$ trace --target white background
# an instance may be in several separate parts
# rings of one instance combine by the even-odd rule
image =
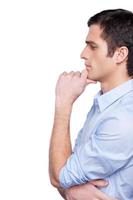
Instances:
[[[55,84],[59,74],[64,71],[78,70],[82,70],[84,67],[83,61],[80,60],[80,54],[85,44],[84,42],[88,29],[86,24],[89,18],[92,15],[104,9],[117,8],[123,8],[133,10],[132,1],[100,0],[18,0],[1,0],[0,3],[0,200],[47,200],[58,200],[62,199],[54,188],[50,184],[48,174],[48,157],[49,141],[52,127],[54,108],[54,92]],[[73,144],[79,130],[82,126],[92,102],[94,94],[99,90],[99,85],[90,85],[82,96],[75,103],[72,115],[72,122],[71,131]]]

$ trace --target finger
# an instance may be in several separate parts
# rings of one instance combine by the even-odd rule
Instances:
[[[74,74],[74,71],[70,71],[69,74],[72,75]]]
[[[90,183],[98,187],[106,187],[108,184],[109,183],[105,180],[93,180],[95,181],[91,181]]]
[[[107,196],[102,197],[100,200],[119,200],[121,199],[114,198]]]
[[[88,75],[88,73],[86,69],[85,69],[83,70],[82,70],[81,74],[81,78],[84,80],[86,80]]]
[[[110,197],[111,196],[107,195],[99,190],[98,190],[97,194],[97,198],[100,200],[118,200],[118,199]]]
[[[83,70],[82,70],[81,74],[81,78],[85,81],[86,81],[87,84],[94,83],[94,84],[98,82],[87,78],[88,74],[87,70],[85,69]]]
[[[74,71],[69,71],[71,72],[67,73],[68,78],[69,77],[73,77],[75,73]]]
[[[94,83],[92,84],[96,84],[98,82],[90,79],[85,80],[87,81],[87,84]]]
[[[103,192],[102,191],[91,184],[90,185],[92,185],[93,189],[92,187],[95,199],[102,200],[119,200],[115,198],[113,198]],[[87,182],[86,187],[87,185],[88,184],[89,187],[89,184],[90,183],[88,183]],[[100,181],[102,181],[101,179]]]
[[[60,76],[67,75],[68,74],[65,70],[64,72],[60,74]]]
[[[81,77],[81,72],[77,71],[74,73],[74,77],[75,76]]]

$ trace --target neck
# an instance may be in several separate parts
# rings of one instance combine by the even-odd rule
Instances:
[[[101,82],[101,89],[103,94],[107,92],[120,85],[126,82],[127,82],[127,81],[132,79],[132,77],[126,76],[124,77],[120,76],[122,77],[117,77],[114,79],[106,81]]]

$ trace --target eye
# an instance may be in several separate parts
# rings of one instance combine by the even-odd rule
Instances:
[[[91,48],[89,49],[94,50],[98,48],[98,45],[93,42],[89,41],[86,41],[86,47]]]
[[[97,46],[91,45],[90,44],[90,48],[93,50],[97,49]]]

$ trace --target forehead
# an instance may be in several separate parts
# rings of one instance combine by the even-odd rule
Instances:
[[[101,37],[102,31],[102,30],[99,25],[92,25],[89,27],[89,31],[86,38],[86,41],[92,41],[96,43],[106,43],[106,41]]]

